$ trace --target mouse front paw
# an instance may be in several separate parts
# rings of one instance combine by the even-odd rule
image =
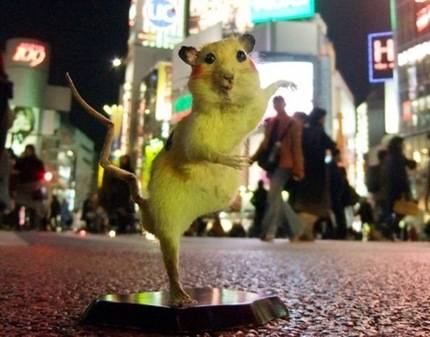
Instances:
[[[297,85],[293,82],[282,80],[280,81],[278,81],[279,87],[287,88],[294,91],[297,90]]]
[[[236,169],[240,170],[249,166],[250,164],[250,158],[246,156],[234,155],[232,156],[228,156],[222,157],[219,163],[233,168]]]

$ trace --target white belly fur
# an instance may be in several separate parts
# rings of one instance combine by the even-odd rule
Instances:
[[[177,170],[173,169],[167,165],[163,165],[164,160],[161,158],[155,164],[149,187],[150,196],[149,201],[149,205],[152,215],[156,221],[156,226],[164,228],[155,228],[155,231],[164,230],[184,232],[195,219],[202,215],[220,210],[227,207],[237,191],[240,183],[240,171],[222,165],[207,163],[189,164],[183,169],[183,174],[179,174]]]

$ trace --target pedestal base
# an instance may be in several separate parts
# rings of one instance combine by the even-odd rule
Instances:
[[[128,295],[107,295],[92,302],[84,314],[82,320],[84,324],[90,324],[139,329],[150,332],[177,333],[189,333],[207,331],[218,331],[235,328],[260,325],[274,319],[288,316],[288,310],[277,296],[263,296],[258,294],[240,291],[214,288],[197,288],[185,290],[199,303],[185,307],[171,307],[168,303],[168,292],[164,291],[154,292],[147,292]]]

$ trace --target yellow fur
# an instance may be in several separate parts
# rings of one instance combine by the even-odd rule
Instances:
[[[133,200],[140,206],[143,227],[156,235],[160,242],[160,246],[170,285],[170,300],[173,305],[182,305],[194,302],[183,289],[180,282],[178,267],[180,238],[193,221],[199,216],[226,208],[236,193],[239,185],[240,169],[247,166],[248,158],[240,156],[242,143],[250,132],[254,130],[261,119],[269,99],[279,87],[295,87],[291,82],[279,81],[261,90],[258,74],[251,60],[243,53],[252,51],[254,43],[253,36],[247,35],[222,40],[205,46],[199,51],[191,47],[182,47],[179,53],[181,58],[194,68],[188,85],[193,96],[193,113],[178,124],[174,132],[170,147],[163,150],[155,159],[149,183],[149,199],[143,199],[139,192],[137,177],[134,174],[116,167],[109,161],[110,151],[114,138],[113,123],[93,108],[80,96],[69,75],[65,74],[74,96],[87,112],[107,127],[108,130],[100,158],[100,163],[108,172],[128,182]],[[214,62],[207,62],[209,52],[215,57]]]
[[[189,88],[193,96],[193,106],[192,113],[178,124],[173,135],[171,148],[162,151],[155,160],[149,184],[149,212],[143,221],[152,221],[154,234],[159,238],[169,278],[172,304],[181,305],[191,300],[183,290],[178,279],[177,263],[180,238],[194,220],[199,216],[226,208],[239,188],[240,168],[246,165],[247,158],[240,157],[242,143],[249,133],[253,131],[261,119],[267,105],[268,100],[279,87],[292,85],[285,81],[274,84],[265,90],[261,89],[257,71],[250,65],[249,60],[241,63],[236,59],[236,53],[244,48],[238,38],[229,38],[205,46],[198,52],[197,63],[202,69],[199,77],[190,77]],[[224,74],[234,75],[233,87],[228,91],[222,88]],[[204,58],[209,53],[216,55],[216,61],[212,64],[204,64]]]

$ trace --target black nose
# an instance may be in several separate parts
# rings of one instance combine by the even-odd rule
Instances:
[[[224,74],[223,77],[224,79],[230,81],[234,79],[234,75]]]

